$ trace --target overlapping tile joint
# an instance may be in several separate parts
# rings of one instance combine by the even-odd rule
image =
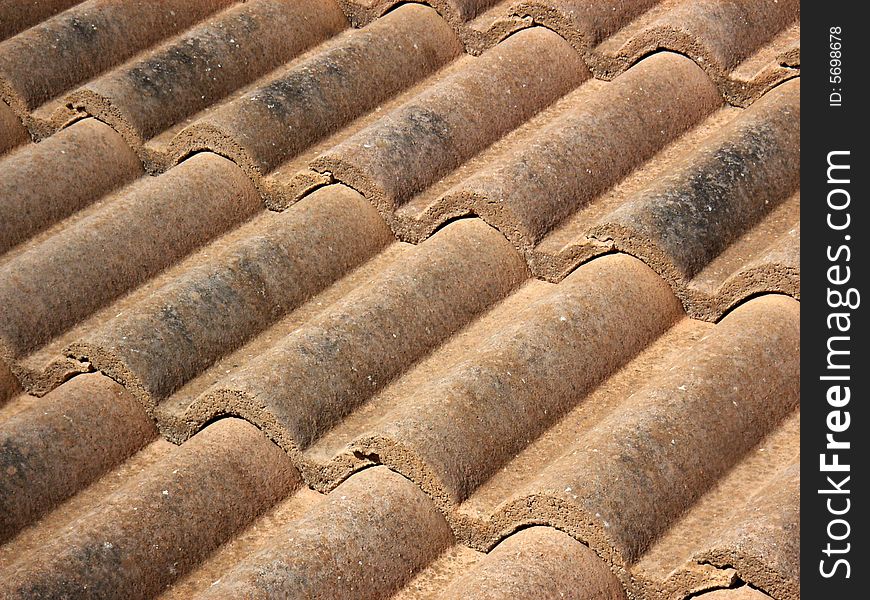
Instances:
[[[55,0],[27,3],[0,0],[0,528],[0,598],[608,598],[744,600],[799,599],[799,6],[796,0],[439,0],[424,4],[377,0],[165,0],[160,3]]]

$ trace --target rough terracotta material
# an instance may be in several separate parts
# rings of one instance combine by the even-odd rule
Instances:
[[[539,600],[570,598],[578,600],[621,600],[627,597],[618,580],[604,563],[586,546],[557,530],[543,527],[532,527],[513,534],[488,553],[475,568],[463,576],[454,580],[439,597],[445,600],[459,600],[470,598],[483,600],[516,599]]]
[[[112,124],[134,148],[181,120],[218,101],[229,93],[342,30],[347,23],[337,4],[330,1],[310,0],[290,2],[283,0],[253,0],[230,8],[134,61],[128,63],[85,85],[67,96],[67,102],[76,110],[82,110]]]
[[[502,41],[517,31],[533,26],[532,17],[523,17],[512,14],[510,9],[514,3],[512,0],[498,0],[490,7],[471,19],[458,25],[458,31],[468,53],[474,55],[478,55]]]
[[[152,407],[224,354],[231,351],[324,288],[386,247],[394,237],[370,204],[357,193],[343,186],[330,186],[315,192],[285,213],[262,215],[238,232],[236,241],[216,250],[129,310],[87,333],[68,350],[142,394],[142,399]]]
[[[649,53],[662,49],[679,52],[695,60],[720,86],[727,99],[735,85],[747,85],[746,81],[731,81],[731,71],[799,19],[800,9],[798,0],[766,0],[751,2],[736,0],[668,0],[650,10],[634,22],[601,43],[589,54],[590,67],[598,77],[609,79]],[[762,76],[758,83],[768,88],[791,75],[784,73],[777,80],[769,81]],[[738,104],[740,98],[733,98]]]
[[[453,59],[461,52],[461,46],[451,30],[434,10],[420,5],[410,4],[397,9],[363,29],[349,31],[278,73],[240,98],[204,116],[183,130],[170,144],[169,153],[177,160],[195,150],[208,149],[232,158],[256,181],[315,142],[326,137]]]
[[[112,0],[88,0],[39,24],[0,44],[0,95],[21,118],[27,117],[31,111],[68,90],[166,37],[190,27],[197,21],[229,5],[231,0],[164,0],[160,10],[155,10],[147,3],[116,2]]]
[[[39,0],[35,2],[23,2],[19,0],[0,0],[0,41],[12,36],[76,4],[82,0]]]
[[[611,255],[584,266],[515,316],[516,324],[503,326],[471,349],[463,359],[428,382],[366,434],[351,444],[352,450],[403,472],[439,501],[444,509],[455,506],[608,376],[668,329],[682,315],[681,307],[667,285],[654,272],[634,258]],[[620,336],[620,331],[632,331],[631,336]]]
[[[8,400],[18,393],[20,391],[20,387],[12,372],[7,365],[0,361],[0,408]]]
[[[449,214],[464,211],[476,214],[498,229],[524,251],[530,250],[543,236],[568,215],[582,207],[712,112],[721,102],[715,87],[695,64],[679,55],[663,53],[644,60],[595,94],[576,94],[577,99],[565,113],[527,143],[510,147],[490,164],[450,190],[425,214],[424,219],[438,219],[437,211]]]
[[[531,493],[504,505],[495,519],[505,525],[526,520],[555,524],[573,533],[618,567],[630,567],[682,512],[731,468],[743,455],[779,423],[799,403],[799,303],[783,296],[766,296],[750,301],[732,312],[680,360],[664,368],[642,389],[590,431],[581,432],[571,451],[544,471],[530,486]]]
[[[425,3],[435,8],[439,14],[450,22],[456,29],[464,22],[472,18],[500,0],[431,0]],[[380,17],[401,3],[400,0],[338,0],[355,26],[365,25]]]
[[[137,158],[119,135],[108,126],[93,119],[84,119],[38,144],[30,144],[10,153],[0,163],[0,211],[3,215],[0,225],[0,256],[11,248],[66,217],[84,208],[106,194],[133,180],[142,174],[142,168]]]
[[[799,297],[799,260],[792,260],[799,257],[799,193],[773,204],[773,209],[762,211],[761,217],[709,262],[688,282],[670,279],[691,316],[710,320],[717,319],[731,306],[748,297],[762,292],[779,292]],[[565,223],[548,234],[529,256],[532,272],[539,277],[557,281],[576,264],[603,252],[612,251],[618,236],[610,235],[601,239],[588,237],[590,228],[606,222],[609,215],[674,173],[711,140],[723,126],[734,122],[735,115],[740,115],[742,111],[726,109],[717,113],[604,194],[593,203],[567,219]],[[781,174],[786,177],[798,175],[796,166]],[[648,254],[640,254],[641,259],[648,260]]]
[[[437,558],[429,563],[425,569],[419,572],[399,591],[392,596],[390,600],[436,600],[444,588],[456,578],[461,576],[472,569],[485,555],[477,551],[461,545],[457,544],[445,551]]]
[[[452,544],[452,536],[446,522],[430,500],[413,484],[382,466],[356,474],[340,486],[322,503],[287,528],[285,535],[271,546],[245,559],[206,591],[200,598],[241,598],[260,599],[277,598],[381,598],[388,597]]]
[[[593,47],[647,10],[657,4],[658,0],[526,0],[511,6],[510,13],[521,18],[530,16],[536,24],[541,24],[555,31],[570,42],[579,51],[585,54]]]
[[[96,598],[119,596],[138,599],[152,596],[199,562],[220,544],[230,538],[262,512],[299,485],[298,475],[283,452],[266,439],[257,429],[244,421],[226,419],[211,425],[185,444],[133,477],[117,491],[101,500],[92,510],[60,530],[50,542],[34,549],[0,571],[0,596],[7,598],[59,597]]]
[[[0,2],[0,598],[377,598],[435,600],[440,597],[788,600],[799,598],[800,83],[800,32],[798,0],[426,0],[167,0],[155,3],[112,0]]]
[[[762,292],[780,292],[799,297],[799,262],[793,260],[799,245],[798,200],[789,200],[799,184],[797,155],[799,151],[799,82],[786,83],[767,95],[759,106],[744,111],[714,110],[721,102],[709,78],[689,60],[671,53],[660,53],[645,59],[609,83],[589,82],[405,204],[386,216],[400,238],[418,242],[449,219],[471,214],[481,217],[508,237],[525,254],[533,274],[555,282],[590,258],[618,248],[642,258],[671,282],[691,316],[712,320],[743,299]],[[662,219],[661,233],[637,232],[633,227],[652,218],[656,203],[643,198],[670,193],[679,197]],[[686,255],[698,264],[682,272],[669,264],[683,259],[670,253]],[[676,240],[672,247],[657,241],[665,234]],[[691,177],[706,177],[707,186],[693,185]],[[718,165],[729,155],[729,169],[720,172]],[[751,178],[740,174],[754,164]],[[628,223],[620,223],[626,213],[634,211]],[[405,175],[392,179],[400,187]],[[716,217],[706,215],[718,206]]]
[[[556,281],[583,261],[614,249],[638,256],[671,283],[691,317],[714,320],[741,300],[765,292],[779,292],[799,297],[799,120],[800,81],[783,83],[747,110],[723,109],[709,118],[554,228],[527,255],[533,275]]]
[[[793,411],[742,457],[725,475],[719,477],[716,485],[698,498],[647,550],[631,568],[631,579],[639,597],[659,600],[697,595],[708,590],[735,586],[743,581],[742,576],[753,578],[759,571],[745,568],[749,562],[743,560],[739,574],[735,565],[720,563],[716,565],[698,558],[716,544],[716,540],[741,523],[771,492],[773,482],[793,465],[800,448],[800,414],[798,409]],[[759,532],[762,536],[771,534],[771,543],[784,543],[782,556],[786,555],[795,542],[784,539],[796,533],[788,530],[778,534],[768,529]],[[783,509],[790,512],[796,506],[792,497]],[[762,520],[768,516],[776,519],[777,511],[758,514]],[[761,556],[752,552],[753,545],[746,545],[746,556]],[[737,546],[730,550],[739,555],[743,549]]]
[[[305,486],[300,486],[269,510],[252,522],[246,529],[224,544],[194,569],[178,579],[160,595],[155,597],[159,600],[189,600],[208,590],[213,584],[235,568],[240,562],[283,539],[289,526],[327,500],[327,496],[313,491]]]
[[[614,211],[590,229],[589,236],[600,241],[613,240],[616,248],[642,257],[667,278],[676,281],[691,279],[731,243],[777,205],[790,197],[799,185],[800,130],[800,81],[793,81],[780,86],[719,131],[680,165],[675,165],[670,175],[661,179]]]
[[[758,590],[747,586],[740,586],[742,587],[731,589],[724,589],[706,593],[697,597],[701,600],[771,600],[769,596]]]
[[[780,204],[712,261],[688,284],[687,295],[693,308],[693,314],[708,318],[725,312],[743,300],[763,292],[775,292],[784,293],[800,299],[800,192]]]
[[[51,236],[28,247],[0,267],[0,347],[6,357],[20,357],[38,348],[101,306],[123,294],[221,232],[247,219],[261,207],[261,202],[249,180],[230,162],[214,155],[202,154],[159,177],[140,179],[86,218],[78,220]]]
[[[0,541],[6,541],[24,526],[34,521],[43,513],[52,508],[131,456],[155,437],[157,433],[153,423],[132,396],[118,384],[101,375],[83,375],[57,388],[38,403],[7,420],[0,422],[0,484]]]
[[[711,543],[709,549],[695,557],[700,564],[708,563],[721,568],[734,568],[742,580],[778,599],[795,600],[800,599],[800,466],[798,461],[780,472],[726,523],[720,529],[720,534]]]
[[[774,38],[738,65],[722,83],[725,96],[729,102],[738,106],[749,106],[766,92],[784,81],[800,75],[800,22],[798,22],[783,30]]]
[[[467,66],[313,161],[312,169],[331,173],[335,179],[356,189],[372,200],[387,217],[396,209],[517,126],[553,102],[588,77],[588,72],[579,57],[566,42],[552,32],[542,28],[533,28],[519,32],[477,58],[467,61]]]
[[[185,418],[195,428],[221,414],[239,414],[257,424],[289,452],[298,453],[424,355],[507,294],[526,278],[525,264],[499,233],[476,220],[454,222],[417,248],[405,261],[383,272],[289,335],[248,365],[212,387],[191,406]]]
[[[0,100],[0,156],[6,152],[29,139],[27,131],[15,113],[9,107],[6,103]]]

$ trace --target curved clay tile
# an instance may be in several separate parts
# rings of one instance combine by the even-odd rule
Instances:
[[[426,0],[425,4],[433,7],[443,17],[452,24],[454,28],[458,28],[462,23],[471,19],[500,0]],[[386,14],[397,5],[401,5],[401,0],[338,0],[344,10],[355,26],[361,26],[369,23]]]
[[[165,285],[93,329],[81,333],[66,351],[85,360],[140,393],[145,404],[152,408],[224,354],[237,347],[386,247],[394,238],[373,207],[358,194],[342,186],[329,186],[310,195],[297,205],[280,214],[269,213],[255,219],[234,234],[235,241],[208,252]]]
[[[0,0],[0,41],[12,36],[82,1],[80,0],[43,0],[31,3],[18,0]]]
[[[238,414],[256,423],[294,456],[423,356],[507,294],[526,278],[525,265],[504,238],[481,222],[472,220],[452,224],[413,250],[403,262],[381,272],[322,313],[282,339],[269,350],[201,395],[188,410],[185,419],[196,427],[220,414]]]
[[[98,309],[135,287],[224,231],[248,219],[263,206],[249,179],[234,164],[215,155],[201,154],[159,177],[140,179],[90,214],[45,239],[29,245],[0,266],[0,347],[6,360],[17,360],[31,353]],[[41,374],[23,371],[18,375],[36,387]],[[14,362],[13,370],[23,365]]]
[[[84,85],[66,96],[67,111],[55,119],[73,118],[85,112],[111,124],[134,148],[180,121],[217,102],[232,92],[344,29],[347,21],[336,3],[319,0],[252,0],[231,7],[152,50]]]
[[[604,563],[589,548],[562,532],[548,527],[531,527],[513,534],[501,542],[466,573],[453,579],[438,598],[442,600],[462,600],[470,597],[479,600],[499,600],[507,598],[519,600],[534,600],[568,598],[580,600],[622,600],[627,597],[619,581]]]
[[[740,579],[778,599],[793,600],[800,598],[800,464],[796,461],[775,475],[748,503],[741,507],[719,528],[719,532],[707,550],[696,555],[696,561],[702,564],[710,564],[722,568],[734,568]]]
[[[571,43],[579,51],[585,54],[598,44],[659,2],[659,0],[525,0],[511,5],[510,13],[521,18],[531,18],[534,23],[543,25],[555,31]]]
[[[314,170],[329,173],[337,180],[359,191],[373,202],[390,222],[394,211],[510,131],[555,101],[588,77],[588,72],[577,54],[557,35],[542,28],[533,28],[517,33],[479,57],[466,59],[465,65],[437,84],[314,160],[311,165]]]
[[[762,581],[769,586],[772,581],[795,584],[794,573],[797,563],[787,564],[793,557],[799,535],[794,528],[795,518],[799,509],[799,500],[794,485],[781,477],[792,471],[800,444],[800,413],[796,410],[783,420],[748,452],[724,475],[719,477],[716,485],[693,502],[692,506],[667,528],[631,567],[631,579],[637,595],[654,600],[677,597],[691,597],[708,590],[735,586],[745,580],[757,588]],[[711,561],[704,558],[713,548],[739,561],[732,564]],[[758,517],[757,527],[747,526],[746,519],[751,513]],[[775,575],[768,568],[783,568],[782,572]],[[783,491],[776,488],[785,482]],[[771,519],[769,528],[764,522]],[[787,588],[779,587],[780,593]]]
[[[551,230],[568,216],[580,209],[668,144],[700,122],[721,104],[715,87],[694,63],[678,55],[663,53],[646,59],[595,93],[581,89],[557,109],[559,116],[522,143],[511,144],[483,168],[445,193],[419,217],[424,231],[433,229],[445,216],[461,212],[476,214],[498,229],[524,251],[529,251]]]
[[[140,163],[121,137],[110,127],[93,119],[85,119],[61,131],[40,143],[28,145],[9,153],[0,163],[0,211],[4,216],[0,224],[0,255],[68,216],[86,207],[108,193],[132,181],[143,173]]]
[[[5,474],[0,481],[0,541],[6,541],[20,529],[36,520],[39,516],[82,489],[141,449],[157,435],[156,428],[137,401],[120,385],[101,375],[82,375],[57,388],[46,396],[44,400],[0,423],[0,470]]]
[[[773,209],[791,197],[799,187],[800,141],[799,136],[800,94],[799,81],[793,81],[776,88],[732,121],[719,129],[690,155],[670,168],[668,173],[591,226],[586,236],[593,241],[610,243],[615,248],[641,257],[681,291],[734,242],[763,220]],[[681,293],[692,304],[692,290]]]
[[[432,9],[409,3],[362,29],[346,32],[288,66],[284,71],[271,74],[242,96],[204,115],[173,138],[166,151],[176,161],[194,151],[206,149],[233,158],[260,186],[262,177],[303,152],[312,144],[328,136],[443,66],[461,53],[461,47],[452,31]]]
[[[448,510],[467,498],[469,494],[582,399],[589,392],[658,337],[683,315],[680,306],[669,287],[650,269],[632,257],[610,255],[587,264],[514,316],[515,324],[497,328],[490,337],[479,342],[453,367],[440,372],[350,445],[353,451],[386,463],[409,476]],[[632,331],[631,336],[620,336],[622,330]]]
[[[46,134],[44,122],[31,116],[31,112],[79,84],[120,63],[168,36],[186,29],[199,20],[231,4],[231,0],[163,0],[159,10],[154,10],[150,3],[130,2],[116,2],[112,0],[88,0],[41,23],[0,44],[0,95],[20,117],[28,121],[36,133]]]
[[[56,532],[51,540],[20,555],[0,572],[0,595],[11,599],[56,596],[149,598],[154,595],[195,565],[297,486],[299,479],[287,456],[250,424],[236,419],[226,419],[211,425],[189,441],[129,478],[119,489],[101,499],[87,511]]]
[[[598,77],[609,79],[652,52],[665,49],[681,53],[696,61],[720,87],[727,98],[734,85],[730,80],[732,71],[800,19],[800,9],[798,0],[767,0],[751,2],[736,0],[668,0],[653,8],[629,25],[605,40],[588,55],[590,67]],[[773,81],[759,81],[769,86],[793,75],[786,71]]]
[[[351,477],[311,511],[286,526],[284,535],[259,552],[244,559],[199,597],[204,599],[235,598],[386,598],[396,591],[452,544],[452,536],[445,520],[432,503],[417,487],[396,473],[381,467],[366,470]]]
[[[673,364],[662,369],[650,382],[589,431],[581,432],[570,451],[549,466],[529,485],[530,491],[502,505],[494,519],[497,528],[507,528],[529,520],[554,524],[576,535],[619,568],[629,568],[676,519],[796,407],[799,401],[799,303],[783,296],[766,296],[750,301],[733,311]]]

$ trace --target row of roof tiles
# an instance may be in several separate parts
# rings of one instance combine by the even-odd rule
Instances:
[[[542,23],[568,40],[600,78],[610,79],[655,50],[667,49],[685,54],[700,64],[732,103],[746,105],[772,86],[795,75],[794,67],[799,65],[799,6],[797,0],[773,0],[757,3],[673,0],[636,0],[611,4],[585,0],[505,1],[442,1],[432,3],[447,20],[429,23],[418,43],[438,41],[436,49],[423,50],[402,42],[401,26],[392,32],[392,21],[427,20],[394,0],[332,2],[261,0],[239,3],[228,0],[173,1],[158,12],[146,4],[115,3],[110,0],[88,0],[84,2],[41,2],[41,11],[28,11],[27,19],[13,6],[3,16],[5,42],[0,45],[0,96],[40,138],[85,112],[124,123],[128,136],[145,141],[203,109],[233,95],[259,77],[281,67],[303,51],[330,38],[348,26],[343,7],[354,23],[368,22],[378,15],[372,34],[387,21],[388,38],[366,48],[370,60],[379,61],[382,67],[392,66],[400,89],[413,81],[401,81],[412,61],[429,60],[431,68],[459,53],[462,39],[474,51],[491,47],[519,29]],[[362,96],[381,101],[398,89],[372,87]],[[344,44],[357,45],[369,35],[349,33],[339,37]]]
[[[452,25],[468,51],[477,54],[519,30],[534,25],[542,25],[559,33],[581,53],[598,78],[610,79],[650,53],[662,49],[678,52],[696,60],[719,86],[730,103],[743,106],[750,103],[771,86],[794,75],[790,70],[800,66],[799,21],[799,3],[792,1],[738,2],[667,0],[634,0],[615,2],[579,0],[441,0],[430,2]],[[370,22],[401,3],[397,0],[338,0],[354,25]]]
[[[332,3],[196,2],[156,17],[134,4],[88,1],[28,31],[26,27],[72,3],[44,3],[45,12],[13,26],[0,54],[44,61],[40,84],[12,61],[1,64],[0,153],[23,142],[20,117],[43,142],[14,149],[3,159],[0,200],[11,220],[1,225],[0,424],[7,478],[0,495],[8,514],[0,529],[9,597],[125,590],[148,597],[175,583],[169,596],[298,593],[363,597],[457,595],[497,580],[493,593],[521,597],[557,584],[553,569],[588,597],[671,597],[748,582],[778,598],[797,597],[797,303],[777,296],[751,300],[714,326],[686,319],[684,311],[714,321],[743,299],[769,290],[798,296],[798,83],[781,85],[746,111],[721,106],[720,94],[740,105],[794,73],[797,7],[784,1],[766,8],[763,29],[741,3],[629,3],[603,13],[599,3],[444,2],[432,9],[378,2],[341,5],[356,20],[385,15],[354,31]],[[639,61],[653,38],[695,60],[661,53]],[[392,534],[384,540],[354,529],[369,521]],[[479,57],[462,56],[462,44],[478,50],[521,28]],[[223,415],[245,416],[287,452],[283,454],[252,427]],[[96,48],[106,55],[82,72],[76,68]],[[711,596],[753,597],[761,593],[745,587]],[[617,249],[635,254],[648,264],[623,256],[594,257]],[[361,494],[356,514],[340,503]],[[183,445],[155,441],[155,423],[165,436]],[[96,368],[124,385],[99,375],[69,376]],[[760,84],[734,93],[739,78]]]
[[[459,542],[485,551],[518,527],[543,523],[556,526],[593,547],[637,594],[685,593],[742,579],[785,599],[796,595],[797,431],[799,340],[797,301],[779,296],[765,296],[742,305],[715,326],[686,318],[666,282],[636,259],[619,255],[594,259],[557,285],[534,280],[522,285],[522,261],[513,257],[517,279],[509,280],[511,249],[500,235],[476,221],[459,221],[416,248],[428,253],[396,252],[386,273],[324,305],[293,326],[285,321],[264,343],[269,349],[243,363],[225,376],[220,362],[206,375],[219,378],[198,395],[187,389],[156,405],[134,401],[138,385],[109,361],[97,367],[123,382],[133,394],[100,375],[81,375],[57,388],[41,401],[22,394],[6,405],[3,418],[7,531],[13,533],[139,449],[155,435],[150,412],[167,435],[179,441],[226,415],[239,415],[260,428],[286,452],[287,460],[309,485],[326,492],[369,464],[385,464],[416,482],[445,516]],[[164,332],[183,322],[175,303],[163,305],[167,322],[151,321],[155,334],[129,332],[130,348],[145,343],[144,356],[164,351]],[[181,359],[163,361],[171,375],[184,369]],[[413,312],[406,315],[398,299],[412,300]],[[207,353],[208,344],[195,337],[188,342]],[[202,330],[220,336],[221,323]],[[487,295],[499,302],[486,313]]]
[[[576,597],[622,597],[622,584],[637,598],[671,598],[746,581],[778,598],[799,598],[796,532],[799,523],[797,374],[779,371],[771,363],[798,368],[797,350],[785,358],[783,351],[796,346],[798,316],[794,301],[769,297],[751,301],[714,327],[684,319],[587,395],[561,410],[531,378],[536,356],[504,362],[500,369],[486,368],[492,357],[467,358],[443,380],[454,390],[460,372],[481,374],[430,406],[416,403],[413,395],[395,393],[392,412],[366,420],[373,433],[347,446],[362,470],[346,479],[339,475],[326,497],[303,488],[298,463],[247,422],[231,418],[214,421],[178,447],[155,439],[156,429],[141,405],[122,386],[98,374],[77,376],[40,401],[23,395],[2,409],[4,539],[56,506],[60,507],[0,548],[4,598],[62,594],[96,598],[123,592],[147,598],[171,586],[167,597],[272,597],[283,594],[322,597],[387,597],[405,584],[423,598],[470,585],[444,581],[478,571],[488,574],[478,583],[496,597],[506,591],[494,582],[521,587],[514,597],[537,597],[550,586],[574,588]],[[501,392],[511,378],[524,379],[538,400]],[[523,406],[499,407],[493,400],[519,397]],[[503,454],[508,463],[486,463],[483,453]],[[365,468],[373,459],[409,476],[410,481],[383,467]],[[495,413],[504,408],[521,414],[520,423]],[[451,429],[443,428],[444,408],[450,409]],[[556,526],[570,535],[537,528],[533,525]],[[456,547],[457,542],[477,548],[476,553]],[[447,438],[426,441],[438,430]],[[513,551],[539,560],[518,560]],[[568,363],[579,372],[587,366]]]
[[[154,441],[125,465],[126,472],[104,479],[87,494],[105,494],[97,506],[71,503],[50,517],[54,535],[49,539],[44,531],[30,530],[0,551],[17,558],[5,569],[1,592],[4,598],[62,595],[97,598],[106,596],[180,598],[302,598],[525,598],[558,597],[622,599],[626,596],[616,577],[588,547],[554,528],[535,526],[513,533],[486,554],[457,545],[443,517],[417,486],[382,466],[363,470],[324,496],[299,487],[298,476],[256,429],[242,421],[231,419],[216,422],[180,448]],[[765,599],[766,595],[753,590],[745,598]],[[235,533],[235,538],[221,548],[217,546]],[[723,600],[730,596],[711,595],[709,600]],[[737,588],[735,599],[749,589]],[[271,493],[262,493],[268,483]]]
[[[189,353],[190,333],[160,340],[162,352],[178,353],[198,363],[180,370],[172,355],[154,357],[150,375],[132,373],[145,398],[167,397],[230,349],[236,349],[279,322],[315,294],[379,254],[403,228],[404,190],[414,187],[416,159],[419,176],[435,179],[423,158],[438,153],[455,156],[453,141],[428,128],[420,136],[400,118],[413,112],[411,106],[329,152],[323,160],[336,160],[335,174],[370,196],[368,200],[348,187],[333,184],[308,195],[295,211],[265,212],[255,187],[239,166],[212,153],[198,153],[157,177],[142,176],[137,162],[113,129],[88,118],[39,143],[7,156],[0,181],[7,218],[2,226],[6,253],[0,260],[0,351],[29,391],[43,393],[86,364],[113,363],[117,372],[134,370],[129,361],[144,365],[146,354],[118,359],[119,339],[140,342],[151,321],[168,320],[164,305],[194,294],[197,299],[183,318],[185,331],[213,331],[209,320],[224,319],[216,339]],[[767,291],[799,295],[799,86],[789,81],[740,114],[716,114],[651,157],[648,162],[624,161],[624,140],[614,144],[611,161],[606,146],[614,142],[609,112],[622,110],[613,97],[590,92],[601,108],[572,115],[579,125],[532,144],[510,138],[492,167],[462,173],[452,192],[434,199],[417,222],[428,221],[418,243],[456,216],[478,215],[513,243],[486,241],[480,245],[503,253],[498,266],[513,265],[503,275],[507,289],[530,273],[555,282],[594,256],[617,250],[638,256],[668,281],[691,316],[714,320],[742,299]],[[456,274],[489,268],[470,254],[452,265]],[[381,141],[398,121],[402,126],[395,140],[404,147],[405,167],[395,160],[396,145]],[[666,72],[681,57],[648,58]],[[645,66],[643,62],[604,87],[606,92]],[[141,324],[118,336],[134,317]],[[413,252],[427,256],[432,240]],[[205,285],[214,304],[201,301]],[[106,168],[92,169],[95,159]]]

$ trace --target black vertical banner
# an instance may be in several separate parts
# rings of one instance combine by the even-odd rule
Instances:
[[[801,52],[802,136],[801,183],[802,228],[801,267],[802,290],[801,565],[802,595],[806,598],[867,598],[870,581],[867,547],[870,543],[866,523],[868,476],[868,380],[870,376],[870,343],[866,325],[870,291],[866,285],[869,260],[867,239],[870,223],[866,206],[870,165],[868,161],[868,105],[866,61],[870,35],[863,17],[867,5],[860,2],[804,2],[802,8]]]

